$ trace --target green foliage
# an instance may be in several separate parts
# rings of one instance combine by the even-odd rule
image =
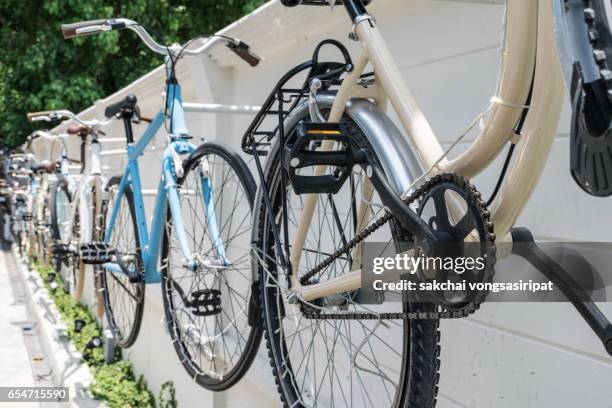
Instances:
[[[143,377],[135,378],[129,362],[120,360],[108,365],[105,363],[102,349],[96,348],[90,351],[85,347],[93,336],[101,336],[101,330],[95,319],[86,308],[76,303],[72,296],[60,289],[63,284],[52,268],[36,264],[35,267],[52,297],[64,321],[67,325],[67,334],[83,356],[93,373],[94,381],[90,388],[95,398],[102,400],[111,408],[123,408],[132,407],[155,408],[154,396],[148,390]],[[160,391],[160,407],[177,408],[174,389],[171,382],[166,382]],[[73,323],[77,318],[84,321],[85,325],[79,333],[75,332]],[[50,275],[60,288],[52,290],[50,285]],[[168,388],[168,399],[161,399]]]
[[[93,368],[95,380],[91,387],[92,394],[98,399],[104,400],[111,408],[115,407],[119,408],[128,407],[155,407],[155,403],[153,397],[147,388],[142,376],[137,379],[134,378],[129,362],[121,360],[117,362],[109,365],[103,365]]]
[[[95,319],[86,308],[81,305],[76,303],[73,297],[68,293],[60,289],[63,285],[60,277],[56,274],[52,268],[43,266],[36,264],[35,269],[37,270],[50,293],[62,317],[67,326],[67,333],[78,350],[84,354],[84,357],[90,366],[96,366],[104,363],[103,351],[99,348],[86,352],[86,344],[95,336],[101,336],[101,331]],[[77,319],[83,320],[84,326],[79,333],[75,332],[75,328],[73,322]],[[59,288],[52,291],[49,285],[49,277],[51,273]]]
[[[133,32],[113,32],[64,41],[60,32],[60,24],[86,20],[115,17],[132,18],[147,27],[161,43],[184,42],[196,36],[215,32],[261,4],[264,0],[53,0],[0,0],[0,91],[0,139],[12,145],[20,144],[30,132],[41,125],[30,125],[25,119],[26,112],[53,109],[82,110],[97,100],[113,93],[162,63],[161,58],[148,50]]]
[[[161,385],[159,394],[158,399],[158,404],[159,408],[177,408],[178,404],[176,398],[176,392],[172,381],[167,381]]]

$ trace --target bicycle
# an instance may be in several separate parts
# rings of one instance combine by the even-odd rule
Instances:
[[[55,156],[55,152],[51,151],[49,159],[44,159],[40,162],[33,153],[34,144],[38,140],[43,140],[51,144],[56,141],[56,137],[50,133],[45,131],[34,131],[27,139],[24,150],[32,152],[29,155],[30,161],[29,166],[31,171],[28,208],[30,209],[29,214],[24,215],[29,223],[27,230],[28,253],[28,262],[36,261],[48,266],[51,262],[50,256],[51,252],[49,247],[50,241],[50,236],[49,189],[50,185],[49,180],[50,176],[55,176],[59,168],[59,161],[50,159]]]
[[[605,133],[610,124],[609,57],[603,49],[611,38],[606,11],[600,2],[508,1],[506,14],[507,24],[499,83],[489,108],[470,125],[485,121],[481,133],[465,152],[450,160],[447,156],[467,132],[444,150],[410,92],[373,16],[364,8],[370,1],[281,0],[282,5],[342,6],[353,23],[349,38],[362,44],[358,57],[353,61],[345,47],[334,39],[321,42],[316,48],[312,59],[287,72],[280,80],[243,137],[242,150],[254,156],[260,183],[255,201],[253,235],[253,280],[260,299],[256,303],[264,323],[266,346],[283,406],[392,406],[431,407],[435,405],[440,362],[439,319],[463,318],[475,313],[487,296],[487,291],[432,291],[416,297],[390,291],[368,294],[364,285],[365,251],[377,242],[394,253],[420,257],[450,253],[451,259],[474,252],[484,263],[484,268],[472,268],[462,277],[469,282],[492,282],[496,259],[514,253],[525,258],[559,287],[603,343],[607,353],[612,355],[612,325],[564,269],[538,248],[528,230],[512,227],[537,183],[549,153],[561,110],[563,75],[557,59],[555,33],[566,58],[566,79],[570,82],[574,114],[572,170],[575,179],[590,195],[608,195],[612,192],[602,175],[610,174],[612,163],[604,158],[589,166],[609,141]],[[483,170],[507,144],[516,145],[517,158],[510,168],[511,147],[493,196],[487,201],[468,180]],[[336,47],[343,61],[319,61],[319,50],[324,46]],[[437,269],[417,271],[416,281],[426,283],[445,278]],[[389,101],[412,145],[384,113]],[[304,72],[307,76],[300,87],[289,84]],[[277,118],[273,129],[264,128],[269,117]],[[577,43],[589,52],[571,52]],[[444,244],[454,244],[451,252],[445,252]],[[369,63],[375,71],[364,72]]]
[[[0,145],[0,244],[5,245],[10,245],[13,241],[12,230],[11,226],[12,206],[11,198],[13,193],[11,184],[9,180],[9,176],[8,172],[10,165],[10,154],[8,149]]]
[[[250,273],[242,272],[250,269],[249,246],[248,241],[251,224],[251,207],[254,199],[255,183],[243,160],[227,146],[216,142],[206,141],[198,147],[190,142],[191,137],[186,127],[180,86],[174,70],[181,57],[198,55],[221,43],[254,67],[260,59],[241,41],[217,35],[207,38],[195,48],[188,48],[193,40],[182,46],[178,44],[164,46],[157,43],[140,24],[128,19],[109,19],[63,25],[62,30],[65,38],[123,29],[134,30],[151,50],[165,57],[166,79],[165,104],[136,142],[131,122],[140,118],[136,95],[132,95],[106,108],[106,116],[123,120],[127,145],[127,165],[123,174],[110,180],[108,205],[102,210],[105,217],[104,241],[81,245],[81,258],[87,262],[100,263],[103,269],[102,277],[107,320],[120,347],[130,347],[136,340],[140,327],[144,305],[145,284],[161,283],[166,321],[177,354],[183,366],[196,383],[211,390],[226,389],[237,382],[252,363],[261,339],[261,328],[251,326],[247,319],[251,294]],[[138,158],[165,123],[169,142],[163,156],[161,173],[152,221],[148,230],[145,214]],[[161,254],[161,271],[157,266]]]
[[[20,257],[25,258],[27,253],[27,246],[28,222],[31,218],[31,213],[28,206],[29,200],[28,188],[30,184],[31,172],[27,167],[27,158],[25,154],[17,153],[10,155],[10,166],[8,172],[13,194],[11,197],[11,207],[12,211],[11,218],[11,223],[12,235],[17,246]]]
[[[78,124],[67,128],[66,134],[54,136],[63,144],[57,181],[50,186],[50,222],[52,245],[52,255],[55,261],[55,269],[60,275],[64,284],[64,290],[72,295],[77,302],[81,300],[85,283],[86,265],[79,259],[78,252],[81,244],[102,240],[102,204],[106,179],[102,174],[102,169],[100,160],[101,148],[99,136],[105,134],[99,129],[112,121],[112,119],[87,121],[80,118],[75,113],[65,110],[28,113],[28,120],[32,122],[39,121],[50,121],[72,120]],[[80,161],[69,159],[65,141],[66,137],[78,137],[80,141]],[[103,315],[103,301],[101,284],[98,273],[94,273],[94,285],[96,296],[96,316],[101,319]],[[80,174],[76,182],[69,172],[70,163],[80,164]]]

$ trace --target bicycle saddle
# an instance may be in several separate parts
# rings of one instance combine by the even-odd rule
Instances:
[[[82,133],[87,133],[90,129],[86,126],[80,125],[71,125],[73,126],[69,126],[66,132],[71,135],[78,135]]]
[[[58,165],[58,161],[48,161],[46,160],[38,164],[34,164],[31,168],[33,172],[38,173],[53,173],[56,169]]]
[[[134,111],[136,107],[137,101],[137,97],[133,94],[128,94],[125,98],[121,100],[106,107],[105,112],[105,116],[108,118],[114,117],[124,111]]]

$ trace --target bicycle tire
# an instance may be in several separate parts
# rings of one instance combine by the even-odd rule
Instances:
[[[49,198],[50,204],[51,237],[55,240],[64,241],[69,237],[63,236],[65,232],[61,226],[66,223],[66,220],[59,220],[67,216],[62,213],[62,209],[59,208],[62,204],[61,198],[63,200],[62,196],[65,197],[68,204],[72,204],[72,198],[69,189],[68,182],[61,176],[51,187],[50,200]]]
[[[107,321],[114,335],[116,343],[120,348],[127,348],[133,345],[137,338],[141,327],[144,305],[145,287],[144,276],[138,282],[132,283],[124,276],[103,271],[101,276],[104,298],[104,303]],[[121,199],[126,201],[127,207],[120,207],[109,243],[120,255],[127,254],[133,250],[132,256],[135,260],[135,266],[144,275],[144,271],[136,218],[133,195],[131,188],[128,184]],[[119,304],[115,304],[115,295],[123,290],[127,291],[128,287],[133,289],[127,296],[134,301],[132,309],[122,313],[119,309]],[[119,242],[113,239],[119,231],[118,226],[126,227],[130,225],[133,230],[125,235],[131,235],[134,244],[133,248],[126,248]],[[107,187],[110,190],[119,184],[119,178],[112,178]],[[127,214],[121,215],[121,209],[127,210]],[[123,219],[124,215],[132,219],[127,219]],[[105,228],[109,227],[104,223]]]
[[[193,284],[189,289],[189,294],[182,293],[181,283],[194,277],[185,275],[173,277],[174,271],[170,257],[171,250],[172,232],[171,211],[168,206],[166,226],[162,246],[162,292],[167,325],[177,354],[185,369],[198,385],[213,391],[220,391],[228,389],[239,381],[249,369],[257,353],[262,337],[262,327],[252,327],[246,318],[241,321],[231,321],[235,330],[245,330],[237,336],[239,343],[245,339],[241,350],[229,369],[222,373],[211,373],[209,369],[203,368],[196,353],[185,327],[191,328],[198,323],[205,325],[197,315],[191,314],[187,325],[184,320],[189,308],[178,308],[186,296],[192,295]],[[179,188],[191,189],[190,176],[197,171],[199,164],[204,159],[214,168],[209,174],[214,180],[217,175],[214,169],[229,169],[236,177],[221,174],[221,180],[232,180],[236,182],[234,205],[244,206],[243,198],[248,201],[248,225],[244,227],[244,219],[239,226],[247,241],[245,252],[246,276],[251,277],[248,239],[250,235],[251,214],[256,190],[256,185],[246,164],[237,153],[225,145],[213,142],[207,142],[202,145],[185,161],[184,168],[185,175],[176,181]],[[226,341],[225,330],[218,330],[222,333],[217,335],[217,327],[224,328],[223,316],[232,319],[229,313],[235,312],[234,306],[249,309],[251,280],[247,284],[248,289],[241,305],[238,285],[232,286],[225,275],[235,273],[238,269],[227,268],[220,273],[223,277],[218,280],[219,284],[224,279],[227,286],[227,297],[222,298],[221,305],[222,311],[215,316],[214,338],[220,337],[225,347],[219,346],[220,351],[212,349],[211,353],[222,352],[226,361]],[[235,210],[231,211],[232,222],[223,220],[223,211],[228,209],[230,203],[223,202],[226,192],[222,184],[221,190],[214,189],[215,208],[221,199],[222,207],[226,207],[219,213],[223,223],[221,233],[227,232],[222,241],[230,243],[229,250],[235,249],[232,245],[236,237],[230,237]],[[202,247],[213,240],[201,240],[205,243],[198,249],[197,253],[202,253]],[[206,231],[197,232],[194,228],[193,239],[198,232],[206,236]],[[231,186],[226,195],[231,196],[233,192]],[[201,182],[198,175],[194,174],[197,183]],[[214,361],[212,370],[218,369]],[[197,289],[204,289],[198,283]],[[205,347],[197,343],[196,347]],[[188,205],[183,205],[184,212]],[[201,226],[206,229],[207,224]],[[235,292],[233,300],[231,294]],[[209,339],[211,337],[206,328]],[[219,288],[225,292],[224,287]]]
[[[71,207],[72,201],[72,197],[69,191],[68,183],[62,176],[51,186],[49,199],[50,205],[50,218],[51,238],[55,243],[68,244],[72,236],[67,232],[63,226],[67,224],[66,216],[67,217],[65,205]],[[76,277],[73,260],[70,258],[64,259],[56,257],[53,267],[59,273],[63,283],[65,292],[72,295],[76,284]]]
[[[326,402],[314,401],[303,380],[301,389],[296,373],[309,371],[316,376],[316,370],[303,366],[304,359],[308,359],[308,349],[299,354],[304,356],[299,364],[291,360],[291,349],[298,340],[288,346],[283,336],[291,337],[281,320],[293,311],[283,298],[276,262],[275,242],[263,195],[263,189],[259,188],[256,200],[255,221],[253,241],[257,245],[253,252],[261,253],[260,260],[254,260],[254,269],[258,274],[261,311],[265,330],[265,341],[278,392],[284,407],[330,405],[329,395]],[[370,400],[372,406],[385,406],[430,408],[435,406],[437,394],[439,375],[440,336],[438,320],[401,320],[403,327],[397,329],[403,338],[395,353],[402,354],[394,396],[388,396],[388,403],[377,398],[375,404]],[[281,161],[282,149],[277,141],[267,157],[264,182],[270,192],[270,202],[273,207],[274,221],[278,223],[282,206],[280,191],[282,166]],[[369,383],[367,389],[363,389],[360,396],[353,388],[349,389],[350,401],[338,402],[332,393],[331,406],[356,406],[367,401],[371,396],[385,394]],[[356,360],[348,366],[349,371],[343,370],[337,384],[331,384],[330,389],[335,388],[340,394],[350,375],[351,388],[354,376],[351,370],[355,370]],[[425,312],[433,310],[432,305],[403,302],[401,307],[404,312],[414,311]],[[344,353],[335,351],[336,343],[343,343],[341,334],[331,344],[325,343],[327,360],[341,359],[337,356]],[[364,134],[351,119],[346,116],[342,119],[357,129],[355,140],[365,149],[371,148]],[[397,247],[399,233],[410,234],[400,228],[399,223],[393,223],[392,238]],[[298,322],[294,333],[295,338],[307,335],[307,330],[298,329],[304,315],[293,318]],[[287,126],[286,136],[291,137],[293,131]],[[340,324],[351,325],[354,320],[345,320]],[[299,273],[299,266],[292,266],[293,273]],[[326,331],[325,337],[335,338],[330,328],[331,334]],[[326,371],[330,363],[318,371]],[[356,324],[377,324],[362,321]],[[347,350],[357,355],[361,351]],[[350,206],[344,202],[343,210]],[[349,338],[348,343],[350,349],[352,342]],[[315,399],[320,396],[315,391]],[[316,348],[312,340],[312,349]],[[261,259],[266,260],[263,266]],[[289,202],[295,203],[288,197]]]

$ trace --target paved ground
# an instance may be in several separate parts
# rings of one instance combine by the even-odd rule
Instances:
[[[39,331],[32,311],[28,309],[25,288],[22,276],[17,269],[17,265],[11,251],[0,250],[0,386],[15,386],[24,387],[29,386],[46,387],[55,385],[52,380],[52,370],[42,350],[38,335]],[[40,407],[38,403],[0,403],[0,407]],[[58,407],[64,405],[56,403],[45,403],[44,407]]]
[[[32,330],[32,325],[28,318],[26,302],[23,293],[14,294],[13,289],[20,282],[12,282],[6,257],[12,255],[8,252],[0,251],[0,359],[1,363],[0,372],[0,386],[34,386],[34,379],[30,356],[27,349],[25,338]],[[9,406],[5,403],[0,403],[0,406]],[[28,406],[27,404],[19,404],[19,406]],[[29,405],[36,406],[36,404]]]

